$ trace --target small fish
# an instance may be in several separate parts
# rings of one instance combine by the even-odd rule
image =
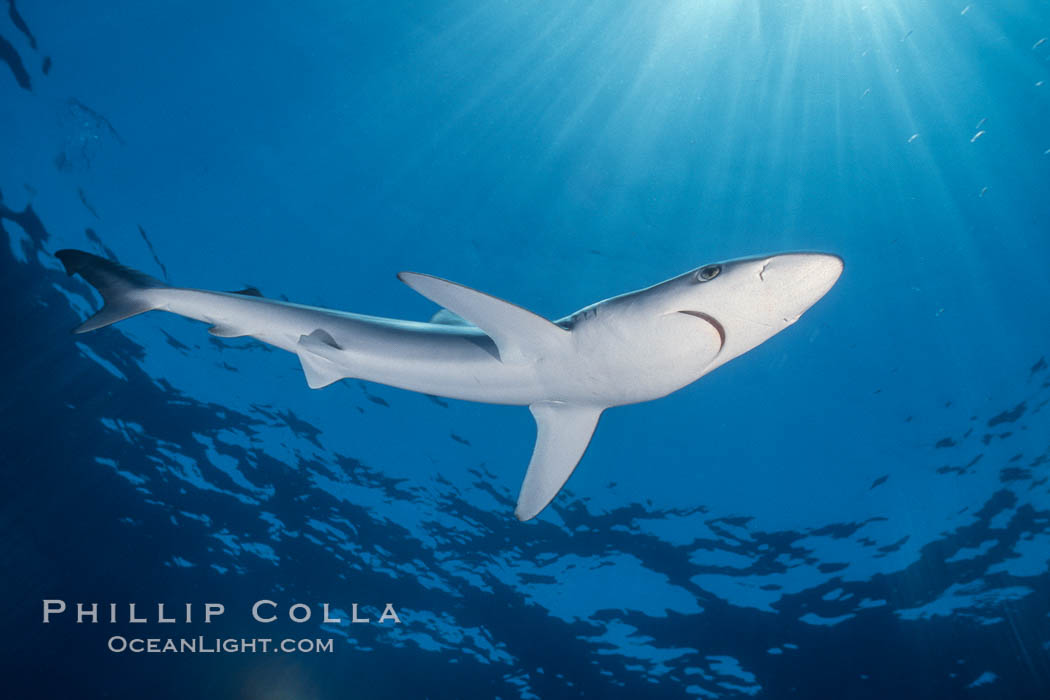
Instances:
[[[977,141],[980,137],[986,133],[985,130],[980,130],[975,133],[975,134],[971,139],[970,143],[973,143]]]
[[[871,93],[871,89],[869,88],[862,93],[861,98],[862,99],[869,95]]]
[[[84,191],[82,188],[78,188],[77,192],[80,200],[86,209],[97,219],[101,219],[97,211],[94,207],[88,200]]]
[[[901,39],[900,41],[903,42],[907,39],[913,34],[913,30],[909,30]]]
[[[1040,80],[1035,83],[1036,88],[1037,87],[1039,87],[1043,86],[1044,82],[1043,80]]]
[[[961,17],[967,14],[971,8],[971,5],[968,5],[964,7],[960,13]]]
[[[976,124],[975,129],[980,130],[984,125],[987,122],[987,118],[983,118]]]
[[[445,408],[449,408],[449,404],[438,397],[430,394],[425,394],[426,397],[435,403]]]
[[[986,193],[987,193],[988,189],[988,187],[983,187],[980,192],[978,196],[980,197],[978,198],[983,198]]]
[[[166,268],[159,258],[145,230],[142,225],[138,225],[138,229],[142,238],[146,244],[155,262],[162,272],[165,280],[169,279]],[[261,296],[261,294],[256,294],[257,296]]]
[[[1033,50],[1035,50],[1042,45],[1047,42],[1047,38],[1043,37],[1038,40],[1032,47]]]
[[[919,138],[919,134],[917,133],[912,134],[907,141],[908,144],[912,143],[917,139]]]

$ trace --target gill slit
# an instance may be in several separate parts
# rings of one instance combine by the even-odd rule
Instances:
[[[719,321],[710,315],[703,312],[690,310],[683,310],[678,312],[681,313],[693,316],[705,321],[714,327],[720,338],[720,345],[719,352],[725,347],[726,337],[725,329]]]

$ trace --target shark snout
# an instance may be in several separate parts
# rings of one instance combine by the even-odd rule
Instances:
[[[835,284],[843,272],[844,266],[843,260],[837,255],[821,253],[791,253],[771,257],[763,261],[759,267],[758,276],[764,286],[774,293],[783,311],[782,321],[793,323],[798,317],[826,294]]]
[[[806,278],[816,281],[821,280],[832,286],[840,275],[844,268],[843,260],[838,255],[822,253],[788,253],[773,256],[764,260],[760,270],[760,277],[765,281],[767,274],[772,272],[775,276],[782,277],[789,276],[794,279],[799,280]]]
[[[765,260],[761,266],[759,276],[762,281],[772,281],[776,283],[784,283],[803,284],[814,287],[823,287],[825,292],[835,284],[844,269],[843,260],[837,255],[821,253],[790,253],[771,257]]]

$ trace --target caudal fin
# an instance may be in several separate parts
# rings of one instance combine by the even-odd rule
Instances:
[[[71,249],[59,250],[55,255],[63,264],[68,275],[78,274],[98,290],[104,301],[104,307],[72,332],[82,333],[110,325],[116,322],[156,308],[149,290],[169,287],[164,282],[138,271],[89,253]]]

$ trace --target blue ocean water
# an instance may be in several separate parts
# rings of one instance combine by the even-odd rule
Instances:
[[[1045,2],[675,2],[665,3],[10,2],[0,22],[0,245],[5,315],[2,664],[9,697],[552,698],[562,697],[1041,698],[1050,696],[1050,275],[1050,6]],[[310,391],[295,357],[248,340],[212,338],[199,323],[153,313],[83,336],[68,334],[100,301],[81,279],[67,277],[52,253],[68,246],[92,251],[180,285],[229,290],[252,284],[271,297],[377,315],[425,320],[436,309],[394,278],[400,269],[439,274],[553,317],[721,259],[800,249],[835,252],[847,262],[840,283],[790,330],[665,400],[608,410],[570,484],[535,522],[517,523],[512,509],[536,431],[527,410],[440,400],[354,380]],[[334,638],[331,653],[137,653],[108,651],[110,637]],[[195,609],[193,623],[75,623],[75,602]],[[278,602],[279,621],[260,625],[249,613],[255,600]],[[43,600],[64,599],[72,610],[43,625]],[[206,602],[224,603],[227,613],[206,627],[200,617]],[[295,625],[286,612],[296,602],[312,607],[312,620]],[[376,624],[385,603],[395,604],[402,624]],[[321,604],[342,611],[343,624],[322,624]],[[374,624],[346,625],[353,602]]]

